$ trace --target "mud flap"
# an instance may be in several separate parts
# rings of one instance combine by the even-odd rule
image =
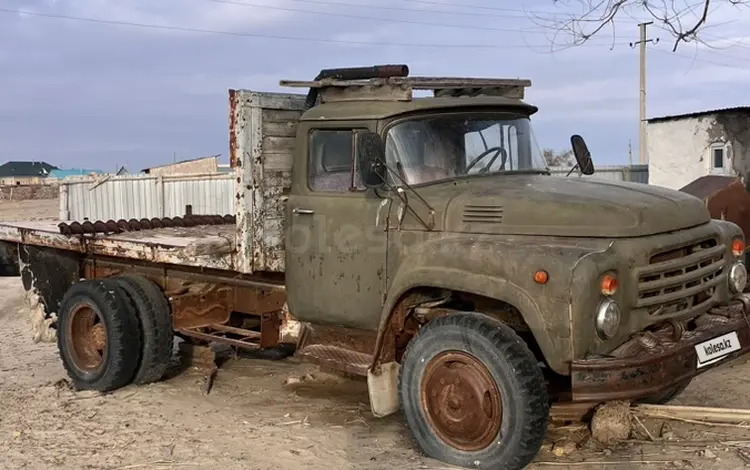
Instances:
[[[380,418],[396,413],[400,407],[398,385],[400,365],[396,362],[389,362],[380,366],[379,374],[374,374],[372,370],[368,370],[367,379],[371,411],[375,417]]]

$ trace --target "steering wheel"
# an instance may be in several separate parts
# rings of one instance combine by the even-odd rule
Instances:
[[[500,147],[493,147],[486,150],[472,160],[466,168],[465,171],[468,174],[471,169],[481,160],[492,152],[496,152],[491,160],[491,161],[480,170],[479,169],[479,173],[486,173],[495,161],[498,156],[502,155],[501,165],[500,169],[503,170],[505,169],[505,165],[507,161],[507,152],[504,148]]]

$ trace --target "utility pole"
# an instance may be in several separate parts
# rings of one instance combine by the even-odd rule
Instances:
[[[634,43],[630,43],[631,48],[634,48],[636,44],[640,46],[640,111],[639,122],[640,126],[639,135],[639,164],[647,164],[646,147],[646,56],[646,46],[648,42],[658,43],[659,39],[647,39],[647,26],[653,24],[653,21],[638,24],[640,31],[640,40]]]

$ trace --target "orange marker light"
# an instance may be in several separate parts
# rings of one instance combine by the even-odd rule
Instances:
[[[534,275],[534,280],[539,284],[546,284],[548,281],[548,274],[547,272],[543,270],[538,270]]]
[[[738,257],[742,255],[744,253],[745,249],[745,244],[743,240],[739,239],[735,239],[733,242],[732,247],[732,252],[734,256]]]
[[[603,295],[611,296],[615,293],[617,289],[619,284],[617,279],[611,275],[606,275],[602,278],[601,287],[601,291]]]

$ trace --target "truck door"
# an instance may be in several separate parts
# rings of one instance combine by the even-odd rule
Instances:
[[[350,126],[335,125],[321,127],[317,122],[315,129],[300,129],[298,144],[300,149],[306,148],[306,155],[297,155],[294,168],[292,190],[287,204],[286,267],[286,285],[290,311],[298,320],[354,328],[377,329],[381,313],[385,283],[386,244],[385,217],[381,212],[382,200],[361,185],[355,170],[356,133],[367,129]],[[303,122],[300,126],[310,126]]]

